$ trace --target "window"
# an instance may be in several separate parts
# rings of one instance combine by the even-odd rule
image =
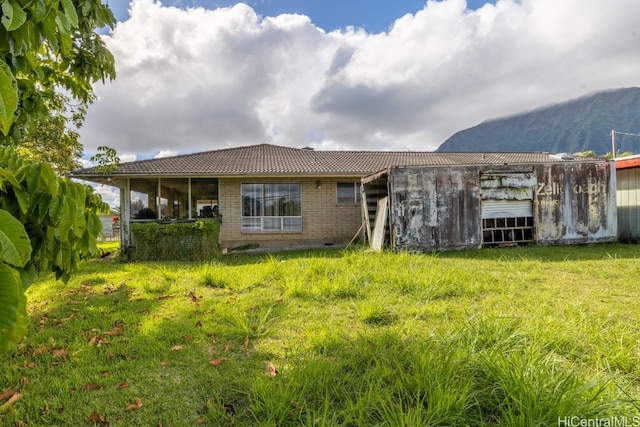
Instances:
[[[337,182],[337,203],[360,203],[360,187],[359,183],[355,182]]]
[[[272,184],[242,184],[242,231],[298,231],[302,230],[301,205],[301,185],[296,183]]]
[[[217,217],[219,214],[218,187],[218,179],[214,178],[191,178],[191,195],[192,217],[207,218]]]

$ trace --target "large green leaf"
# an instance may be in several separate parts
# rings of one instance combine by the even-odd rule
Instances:
[[[58,214],[58,225],[57,223],[58,238],[63,241],[67,239],[70,228],[72,226],[71,221],[69,205],[68,201],[63,197],[60,200],[60,208]]]
[[[62,5],[65,13],[69,21],[73,28],[77,28],[78,26],[78,16],[74,5],[72,1],[73,0],[61,0]]]
[[[7,187],[3,184],[6,182],[12,186],[14,188],[19,188],[20,184],[12,172],[2,168],[0,168],[0,190],[4,189]]]
[[[13,31],[17,29],[23,25],[26,21],[27,17],[27,14],[16,0],[4,0],[2,4],[2,12],[3,16],[0,20],[7,31]]]
[[[0,349],[6,348],[8,344],[17,342],[25,333],[27,325],[26,300],[22,286],[19,273],[14,269],[4,264],[0,263]]]
[[[40,184],[42,188],[47,190],[51,195],[55,197],[58,193],[58,186],[61,181],[57,177],[51,166],[48,164],[41,164],[40,177]]]
[[[9,134],[9,131],[14,121],[14,115],[17,109],[18,103],[18,90],[16,81],[10,69],[4,60],[0,59],[0,130],[5,136]]]
[[[29,237],[22,223],[5,210],[0,210],[0,261],[18,267],[23,267],[30,259],[32,250]]]

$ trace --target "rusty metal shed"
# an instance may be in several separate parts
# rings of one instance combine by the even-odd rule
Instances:
[[[613,241],[617,239],[616,184],[615,166],[608,160],[536,153],[459,153],[459,157],[446,157],[445,161],[423,166],[392,166],[362,179],[363,207],[367,236],[372,246],[377,249],[383,246],[399,249],[426,251],[537,244],[542,245],[576,244]]]

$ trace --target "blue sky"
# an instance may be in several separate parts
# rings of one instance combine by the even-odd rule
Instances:
[[[426,0],[257,0],[243,2],[250,6],[259,14],[263,16],[275,16],[287,13],[296,13],[308,16],[315,25],[327,31],[353,26],[362,28],[370,32],[385,32],[394,21],[407,13],[415,13],[424,7]],[[210,9],[235,5],[238,1],[212,0],[165,0],[161,2],[165,7],[176,7],[180,8],[199,7]],[[102,0],[109,5],[119,21],[125,21],[128,17],[129,0]],[[495,1],[477,0],[467,0],[467,8],[472,9],[477,9],[486,3],[495,3]]]

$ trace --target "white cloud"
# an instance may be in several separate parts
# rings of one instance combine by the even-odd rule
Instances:
[[[120,206],[120,189],[116,187],[107,185],[97,184],[92,184],[95,193],[101,195],[103,201],[113,207]]]
[[[124,163],[136,161],[138,157],[137,154],[131,153],[123,153],[118,155],[119,159],[120,159],[120,163]]]
[[[609,88],[639,86],[640,3],[636,0],[610,0],[604,7],[601,0],[501,0],[475,11],[467,10],[465,0],[428,1],[420,12],[399,18],[387,33],[371,34],[355,29],[328,33],[314,26],[307,16],[293,15],[259,18],[250,7],[242,4],[215,10],[170,8],[148,0],[133,0],[130,20],[119,24],[106,41],[116,58],[118,77],[114,82],[95,88],[100,100],[91,107],[81,138],[89,154],[102,144],[149,159],[158,153],[182,153],[267,142],[298,147],[311,146],[318,148],[427,150],[434,149],[453,133],[490,118],[500,117]]]
[[[176,156],[177,154],[177,152],[173,150],[161,150],[161,151],[157,153],[154,157],[155,158],[162,158]]]

